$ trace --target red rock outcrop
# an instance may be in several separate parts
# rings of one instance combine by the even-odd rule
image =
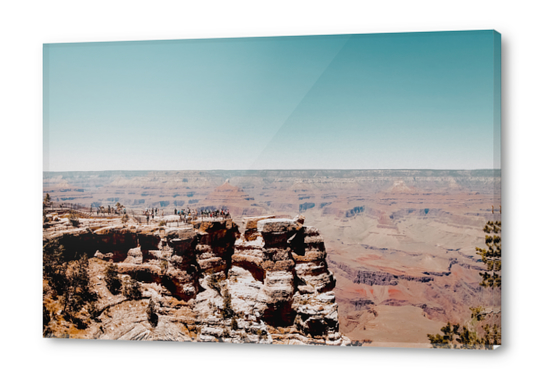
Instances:
[[[89,321],[93,332],[89,338],[136,339],[151,339],[304,344],[308,343],[338,345],[345,345],[350,341],[339,333],[338,308],[332,290],[336,282],[327,267],[324,242],[315,228],[304,226],[302,217],[287,219],[265,216],[246,219],[241,232],[233,220],[201,221],[174,228],[153,226],[113,225],[94,229],[73,229],[58,233],[46,233],[45,240],[55,239],[69,249],[96,251],[92,265],[103,270],[104,260],[116,265],[120,274],[130,276],[143,286],[142,300],[126,299],[122,294],[112,295],[101,285],[102,275],[98,275],[95,284],[105,304],[102,310],[120,307],[125,301],[148,302],[151,297],[158,310],[158,324],[144,329],[136,316],[117,319],[115,328],[109,330],[99,323],[112,323],[111,317],[99,317]],[[136,314],[127,310],[118,314]],[[163,325],[169,325],[170,333]]]

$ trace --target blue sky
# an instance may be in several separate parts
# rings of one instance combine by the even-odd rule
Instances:
[[[44,44],[44,171],[125,170],[288,169],[475,169],[500,168],[500,35],[492,31],[317,36],[60,44]]]

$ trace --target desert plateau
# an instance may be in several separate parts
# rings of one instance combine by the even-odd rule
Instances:
[[[462,323],[471,318],[471,308],[482,305],[500,313],[500,290],[480,287],[480,273],[486,269],[475,249],[484,246],[484,226],[487,221],[500,221],[500,170],[221,170],[213,171],[142,171],[44,172],[43,195],[50,198],[44,209],[44,246],[63,245],[65,258],[75,263],[84,252],[88,257],[89,285],[94,297],[91,305],[83,306],[69,317],[64,317],[60,298],[44,279],[44,314],[48,315],[45,333],[50,337],[132,339],[422,347],[429,347],[428,334],[436,334],[448,323]],[[106,282],[106,272],[112,268],[124,287],[114,294]],[[190,220],[180,220],[180,209],[198,215]],[[124,290],[128,282],[140,292],[134,297]],[[226,209],[228,216],[212,217],[209,212]],[[144,217],[152,208],[153,218]]]

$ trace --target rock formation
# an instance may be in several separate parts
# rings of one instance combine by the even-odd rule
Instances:
[[[56,241],[63,246],[65,260],[75,259],[83,253],[92,256],[89,263],[91,288],[97,295],[94,314],[84,322],[85,326],[77,334],[78,338],[167,340],[186,341],[346,345],[351,341],[339,332],[338,308],[333,291],[335,280],[327,266],[324,242],[317,229],[305,226],[303,217],[288,219],[264,216],[245,218],[241,230],[231,219],[195,222],[172,228],[155,226],[121,225],[106,225],[68,229],[60,231],[44,231],[44,242]],[[140,283],[142,290],[141,298],[135,299],[121,293],[113,294],[108,290],[104,279],[105,267],[114,264],[125,283],[129,278]],[[51,320],[49,327],[51,336],[59,336],[54,331],[66,325],[68,317]],[[45,303],[54,311],[54,297],[45,290],[44,295]],[[147,315],[151,306],[158,317],[157,322],[151,322]],[[78,318],[93,312],[82,310]]]

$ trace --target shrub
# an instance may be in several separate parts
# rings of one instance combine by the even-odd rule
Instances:
[[[222,314],[223,318],[230,318],[234,316],[235,314],[234,309],[233,311],[231,300],[231,296],[227,288],[224,290],[223,301],[223,305]]]
[[[122,294],[129,299],[133,300],[137,300],[141,299],[142,295],[140,283],[135,280],[131,278],[125,281],[124,281],[122,289]]]
[[[51,320],[51,316],[49,311],[46,307],[44,303],[43,305],[43,335],[46,335],[49,329],[48,325]]]
[[[98,318],[100,314],[101,313],[99,308],[98,308],[94,302],[92,303],[90,303],[87,307],[87,311],[90,317],[94,320],[98,320]]]
[[[76,227],[80,225],[80,222],[77,213],[70,211],[69,216],[68,214],[68,219],[72,225],[72,226]]]
[[[105,279],[106,285],[110,292],[115,295],[119,293],[122,286],[122,283],[118,273],[117,266],[114,264],[108,264],[105,271]]]
[[[208,283],[209,287],[215,290],[219,293],[221,292],[221,289],[220,282],[217,275],[210,275],[208,281]]]
[[[90,290],[89,267],[89,262],[87,256],[83,254],[80,258],[67,263],[64,254],[64,248],[56,242],[48,242],[44,244],[43,267],[43,277],[47,281],[47,285],[43,290],[48,292],[47,288],[53,290],[51,294],[53,299],[57,299],[62,307],[62,316],[67,321],[71,321],[78,328],[86,328],[86,323],[81,320],[77,315],[85,305],[91,305],[96,301],[97,297],[96,293]],[[57,318],[58,314],[49,312],[44,305],[43,312],[44,334],[47,334],[49,329],[47,326],[52,320]]]
[[[67,286],[65,296],[65,310],[67,309],[71,312],[79,312],[83,306],[96,300],[96,294],[90,291],[89,266],[88,258],[85,253],[79,260],[70,263],[67,278]]]
[[[160,267],[162,275],[166,274],[168,267],[168,261],[166,260],[162,260],[160,263]]]
[[[152,327],[156,327],[158,324],[159,318],[158,316],[156,303],[154,302],[152,298],[151,298],[148,305],[146,313],[147,313],[147,317],[149,322],[152,326]]]
[[[68,266],[64,259],[64,247],[56,241],[49,241],[44,244],[43,251],[43,276],[47,281],[49,285],[56,295],[63,295],[65,289],[67,285],[67,281],[66,274]]]
[[[369,339],[365,339],[361,341],[359,340],[352,340],[349,346],[362,346],[367,344],[371,344],[373,341]]]

